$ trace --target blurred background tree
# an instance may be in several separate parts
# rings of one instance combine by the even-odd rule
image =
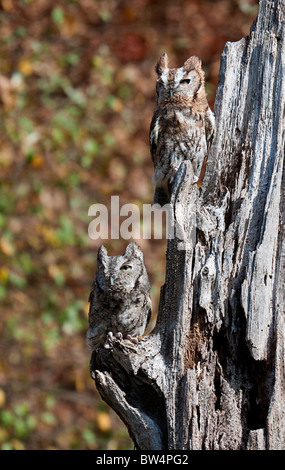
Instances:
[[[88,208],[95,203],[110,205],[110,195],[120,195],[120,203],[152,204],[152,165],[149,154],[148,133],[155,100],[155,80],[154,65],[162,52],[167,51],[173,67],[179,66],[192,54],[198,55],[202,59],[206,77],[208,97],[213,109],[221,55],[226,41],[236,41],[249,33],[250,26],[257,13],[257,0],[86,0],[1,0],[0,6],[0,314],[0,449],[131,449],[132,443],[123,424],[100,398],[89,375],[88,365],[90,354],[85,344],[90,286],[95,274],[97,249],[103,240],[93,241],[88,236]],[[137,240],[145,254],[145,260],[152,284],[152,296],[156,314],[160,287],[164,281],[166,240]],[[127,244],[126,240],[104,240],[110,255],[122,252]]]

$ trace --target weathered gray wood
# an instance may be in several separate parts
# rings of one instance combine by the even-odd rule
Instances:
[[[162,289],[157,324],[153,332],[142,340],[136,348],[118,345],[112,351],[100,350],[92,355],[90,367],[100,393],[124,421],[138,449],[285,449],[285,345],[284,324],[285,302],[285,176],[284,165],[285,57],[284,40],[285,0],[261,1],[258,16],[249,36],[236,43],[227,43],[223,52],[215,108],[217,135],[209,156],[207,171],[201,192],[190,184],[192,172],[190,163],[183,164],[178,172],[171,202],[171,216],[176,229],[176,237],[168,242],[165,284]]]

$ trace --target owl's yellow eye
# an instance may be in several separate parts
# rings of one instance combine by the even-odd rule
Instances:
[[[121,266],[120,270],[127,270],[132,269],[132,266],[130,265],[126,265],[128,264]]]
[[[180,84],[184,85],[188,85],[190,83],[190,79],[182,79],[181,81],[180,79]]]

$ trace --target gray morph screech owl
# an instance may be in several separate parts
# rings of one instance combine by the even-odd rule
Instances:
[[[189,58],[181,68],[168,69],[168,57],[165,52],[157,62],[155,69],[158,76],[156,88],[157,94],[157,101],[150,127],[150,139],[151,155],[154,166],[153,182],[155,186],[154,202],[163,205],[170,201],[171,189],[177,171],[182,161],[191,160],[197,186],[201,187],[206,167],[207,155],[215,133],[215,121],[214,116],[208,104],[204,84],[204,75],[200,59],[195,56]]]
[[[151,300],[149,294],[150,284],[144,263],[143,254],[140,248],[135,242],[130,242],[123,255],[112,256],[108,256],[106,248],[102,246],[98,249],[97,276],[93,284],[93,288],[90,295],[89,324],[87,335],[87,343],[92,351],[100,347],[112,348],[114,339],[115,338],[121,339],[126,338],[136,343],[136,337],[140,336],[144,333],[151,314]]]

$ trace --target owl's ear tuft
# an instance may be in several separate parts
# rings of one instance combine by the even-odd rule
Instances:
[[[97,260],[99,264],[100,263],[104,265],[106,264],[106,261],[108,257],[107,253],[107,249],[103,246],[105,245],[101,245],[99,248],[97,256]]]
[[[165,51],[159,59],[155,67],[155,72],[159,75],[161,75],[162,74],[164,70],[168,68],[168,56],[166,52]]]
[[[193,56],[186,60],[183,67],[184,67],[185,71],[189,72],[194,69],[201,69],[202,67],[202,62],[197,56]]]
[[[125,252],[125,255],[129,257],[136,257],[142,259],[143,259],[143,254],[141,248],[133,241],[127,245]]]

